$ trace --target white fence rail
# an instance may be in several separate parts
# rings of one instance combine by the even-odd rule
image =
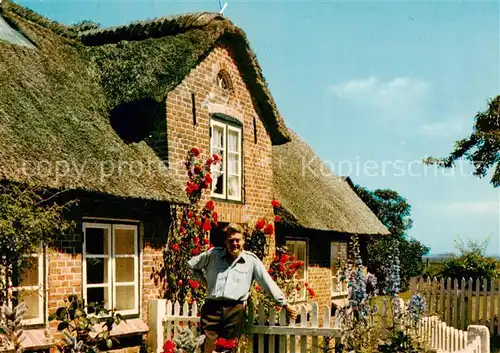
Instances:
[[[468,327],[467,331],[460,330],[452,327],[441,321],[436,315],[432,317],[425,317],[419,322],[414,330],[410,330],[410,334],[422,342],[429,348],[439,353],[490,353],[489,341],[490,337],[489,331],[486,326],[472,325]]]
[[[320,351],[318,345],[320,337],[329,337],[333,339],[340,337],[341,331],[340,327],[331,327],[330,308],[327,307],[320,313],[317,303],[312,303],[312,310],[308,313],[303,307],[297,320],[287,321],[285,310],[276,313],[272,307],[267,316],[263,306],[259,306],[257,324],[250,324],[245,332],[249,337],[251,342],[255,342],[254,352],[262,353],[266,352],[274,353],[278,344],[280,353],[316,353]],[[169,301],[162,299],[149,301],[148,321],[149,329],[148,343],[153,353],[160,353],[165,339],[171,339],[175,333],[175,328],[180,323],[199,323],[200,319],[197,315],[198,308],[195,302],[191,307],[186,303],[182,306],[177,301],[174,305]],[[250,322],[256,322],[251,315]],[[254,311],[249,307],[249,312]]]

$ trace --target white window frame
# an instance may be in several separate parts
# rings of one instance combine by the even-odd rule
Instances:
[[[304,286],[304,284],[308,282],[308,244],[307,240],[303,239],[287,239],[286,242],[286,246],[291,255],[295,256],[296,261],[300,259],[298,257],[297,244],[304,244],[305,249],[304,254],[305,252],[304,267],[304,278],[298,281]],[[298,298],[298,302],[302,302],[307,300],[307,289],[304,288],[302,291],[303,291],[303,295],[299,295]],[[290,253],[290,249],[289,245],[293,243],[294,245],[294,251]]]
[[[336,241],[330,241],[330,262],[331,284],[331,293],[332,297],[343,296],[348,294],[348,289],[347,282],[341,280],[341,270],[337,268],[337,272],[335,274],[331,273],[334,266],[338,261],[339,257],[338,258],[340,247],[343,245],[347,246],[346,242]],[[336,246],[337,248],[336,252],[333,251]]]
[[[214,127],[220,127],[223,131],[223,167],[220,172],[222,175],[222,193],[216,193],[215,190],[218,176],[215,176],[215,172],[212,172],[213,182],[211,192],[211,196],[234,201],[242,201],[242,191],[243,187],[242,168],[243,159],[242,152],[242,128],[215,119],[211,119],[210,126],[211,131],[210,146],[211,155],[214,154],[220,154],[214,148],[214,139],[215,135],[213,131]],[[228,184],[228,175],[229,153],[238,155],[238,167],[237,174],[232,175],[239,177],[239,188],[236,196],[231,196],[227,194]],[[239,152],[230,152],[228,149],[228,131],[233,131],[237,133],[238,137],[237,138],[238,148]]]
[[[106,303],[105,307],[108,309],[114,309],[116,302],[116,287],[125,286],[134,286],[135,299],[134,304],[134,308],[129,310],[118,310],[115,312],[125,315],[139,315],[139,304],[140,300],[139,281],[140,276],[139,271],[139,244],[138,231],[139,225],[135,225],[116,223],[100,223],[84,222],[83,227],[84,239],[82,251],[83,254],[82,277],[83,298],[87,304],[87,288],[108,288],[108,298],[110,298],[110,303]],[[108,241],[108,255],[88,255],[86,252],[86,242],[87,238],[86,231],[88,228],[107,229],[109,234]],[[108,258],[108,285],[98,284],[87,284],[87,258]],[[115,254],[115,230],[122,229],[134,230],[134,255]],[[134,257],[134,266],[135,276],[133,282],[116,282],[116,258],[129,258]]]
[[[43,324],[44,322],[45,292],[44,288],[45,278],[44,272],[45,266],[45,257],[42,250],[40,253],[34,253],[25,257],[30,257],[37,258],[38,266],[38,286],[22,286],[12,287],[10,290],[10,294],[20,291],[36,291],[39,297],[38,304],[38,317],[31,319],[25,319],[20,322],[24,325],[30,325]],[[12,310],[13,305],[12,301],[9,301],[9,306]]]

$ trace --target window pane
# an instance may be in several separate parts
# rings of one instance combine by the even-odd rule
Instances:
[[[89,304],[91,303],[105,305],[106,309],[110,309],[109,305],[108,292],[108,288],[102,287],[98,287],[100,288],[87,288],[87,303]]]
[[[240,174],[239,169],[239,156],[232,153],[229,153],[228,156],[228,174],[235,174],[239,175]]]
[[[302,242],[297,242],[297,259],[301,261],[306,262],[306,246],[305,242],[304,242],[300,241]]]
[[[240,183],[240,177],[236,176],[229,176],[228,179],[228,196],[237,197],[241,196],[240,195],[240,188],[241,190]]]
[[[236,131],[232,130],[228,130],[228,151],[233,152],[240,152],[239,149],[239,133]]]
[[[286,244],[289,253],[295,255],[295,246],[294,242],[288,241],[287,240]]]
[[[87,284],[91,284],[108,283],[108,259],[96,258],[88,258],[87,256],[86,260],[87,280]]]
[[[115,254],[123,254],[134,255],[135,253],[134,243],[135,235],[135,229],[115,229]]]
[[[86,228],[86,237],[85,241],[86,245],[86,253],[91,254],[98,254],[102,255],[104,254],[108,254],[108,239],[109,235],[108,233],[108,229],[92,228]]]
[[[40,293],[36,290],[21,290],[14,293],[14,297],[12,302],[14,306],[21,302],[25,302],[27,307],[27,311],[24,317],[25,320],[30,319],[35,319],[39,317],[39,309]]]
[[[135,286],[116,286],[116,303],[115,308],[118,310],[130,310],[135,309],[135,304],[136,300],[135,295]]]
[[[116,272],[116,282],[134,282],[135,275],[134,270],[134,263],[135,259],[133,258],[116,258],[115,260]]]
[[[224,131],[223,127],[217,126],[213,126],[212,129],[212,147],[214,148],[223,149],[224,147]]]
[[[13,274],[12,282],[14,287],[26,287],[39,286],[40,284],[38,276],[39,266],[38,261],[38,257],[30,257],[25,260],[29,261],[28,268],[23,269],[23,273],[18,275]]]

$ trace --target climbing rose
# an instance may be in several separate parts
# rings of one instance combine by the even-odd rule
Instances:
[[[197,255],[201,253],[199,252],[201,252],[199,248],[197,247],[198,248],[194,248],[192,251],[192,255],[196,256]]]
[[[276,207],[280,207],[280,202],[277,200],[273,200],[272,202],[272,206],[276,208]]]
[[[264,229],[264,233],[268,235],[269,235],[273,234],[274,230],[274,228],[272,224],[268,224]]]
[[[203,223],[203,225],[202,229],[205,231],[210,231],[212,229],[211,226],[210,222],[208,221],[207,221]]]
[[[262,219],[258,221],[257,220],[255,227],[258,230],[262,229],[262,227],[263,229],[265,225],[265,221],[266,220]]]
[[[220,160],[220,158],[217,154],[213,154],[212,156],[213,160],[218,161]]]
[[[281,221],[281,217],[278,215],[276,215],[275,218],[275,222],[277,223]]]
[[[176,243],[172,245],[172,249],[177,252],[180,248],[179,246],[180,245]]]
[[[214,210],[215,206],[215,205],[214,201],[210,200],[208,201],[207,201],[206,205],[205,205],[207,209],[212,210]]]
[[[193,289],[197,289],[199,286],[199,282],[195,280],[188,280],[189,286]]]
[[[200,152],[200,150],[198,148],[194,147],[191,149],[191,153],[195,156],[199,156]]]

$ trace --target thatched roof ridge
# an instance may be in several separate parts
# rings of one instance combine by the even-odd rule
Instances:
[[[89,191],[129,198],[135,198],[183,203],[187,201],[182,190],[182,185],[178,185],[147,139],[130,142],[124,142],[111,125],[106,94],[101,85],[99,72],[93,64],[87,48],[76,39],[54,30],[52,24],[28,12],[28,18],[23,16],[17,5],[7,2],[2,4],[1,16],[13,26],[20,31],[36,45],[35,49],[0,41],[0,77],[5,78],[0,81],[0,179],[21,182],[34,182],[46,187]]]
[[[290,130],[292,141],[282,145],[273,147],[274,196],[280,201],[281,207],[278,211],[284,224],[295,227],[362,235],[385,235],[389,234],[387,229],[356,194],[344,178],[335,175],[315,153],[310,146],[295,133]]]
[[[245,33],[229,20],[218,14],[204,12],[202,13],[191,13],[137,22],[128,25],[87,31],[79,34],[81,41],[88,46],[92,57],[98,66],[101,73],[101,80],[108,98],[111,109],[140,99],[153,99],[158,102],[163,101],[168,93],[183,81],[185,76],[201,62],[215,46],[222,45],[230,48],[243,78],[253,98],[254,105],[269,133],[273,144],[281,144],[289,141],[288,131],[270,92],[255,54],[251,49]]]

